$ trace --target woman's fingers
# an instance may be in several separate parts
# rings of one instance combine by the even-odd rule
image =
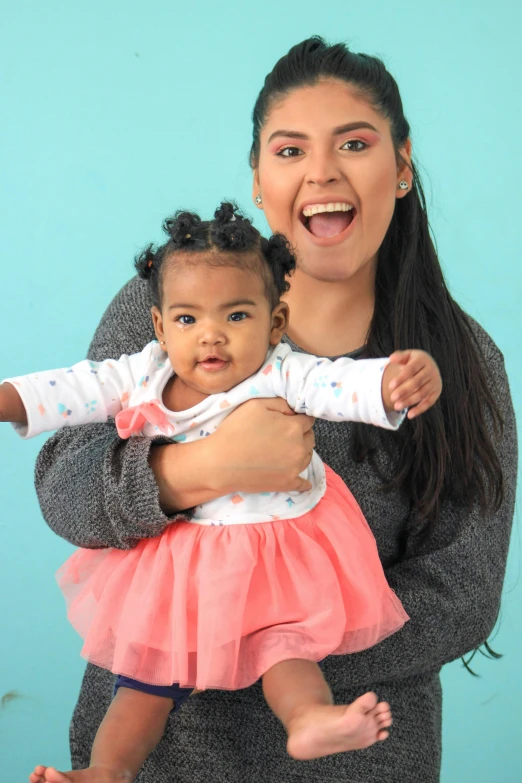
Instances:
[[[279,397],[264,399],[252,399],[243,404],[240,408],[244,406],[249,407],[253,410],[256,409],[275,411],[283,414],[292,416],[296,415],[292,408],[288,405],[287,401]]]
[[[310,481],[305,479],[302,477],[298,476],[295,482],[295,486],[286,491],[293,491],[304,492],[309,490],[313,487]]]
[[[277,397],[275,398],[266,399],[254,401],[257,403],[262,403],[264,408],[269,411],[273,411],[294,417],[292,421],[294,422],[296,426],[300,427],[303,433],[306,433],[311,430],[315,422],[315,418],[312,417],[305,414],[296,414],[295,412],[284,399]]]
[[[303,440],[305,454],[310,460],[311,458],[313,449],[315,448],[315,435],[313,430],[313,426],[304,433]]]
[[[233,484],[233,491],[249,492],[307,490],[311,484],[299,476],[309,465],[315,442],[313,430],[314,418],[301,414],[295,414],[282,398],[250,400],[237,408],[208,440],[214,439],[214,448],[219,457],[219,471],[225,478],[219,480],[226,490],[223,494],[228,494],[230,490],[228,483]]]

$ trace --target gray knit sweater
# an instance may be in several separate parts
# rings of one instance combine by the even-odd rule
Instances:
[[[356,464],[351,458],[352,424],[317,421],[315,428],[318,453],[344,480],[356,497],[374,533],[387,577],[411,618],[403,629],[377,646],[360,654],[328,658],[322,667],[338,702],[346,703],[371,688],[392,705],[394,725],[389,739],[368,749],[300,763],[286,756],[284,731],[265,704],[259,685],[237,692],[209,691],[193,697],[179,712],[171,716],[164,737],[139,774],[138,783],[293,783],[380,783],[434,783],[439,780],[441,744],[441,706],[440,667],[481,644],[491,632],[498,613],[514,506],[517,465],[516,427],[502,355],[487,334],[474,323],[474,329],[495,382],[495,389],[505,421],[504,438],[498,450],[505,477],[505,500],[499,512],[486,518],[448,502],[429,542],[422,543],[407,533],[412,509],[400,493],[386,494],[380,491],[382,480],[368,463]],[[44,516],[55,533],[81,547],[132,547],[138,539],[159,535],[170,521],[160,509],[156,484],[148,463],[149,441],[141,438],[120,441],[113,426],[106,424],[64,429],[46,443],[37,462],[36,487]],[[104,315],[88,352],[94,361],[140,351],[153,336],[147,285],[135,278],[120,291]],[[114,676],[88,664],[71,727],[71,750],[74,769],[88,766],[93,737],[110,701]],[[391,468],[383,452],[377,457],[380,475],[389,475]]]

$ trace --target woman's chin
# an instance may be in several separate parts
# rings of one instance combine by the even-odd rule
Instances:
[[[337,284],[351,281],[359,270],[352,265],[340,263],[338,258],[332,260],[330,264],[324,257],[322,259],[312,258],[303,259],[299,265],[298,268],[301,273],[319,283],[326,283]]]

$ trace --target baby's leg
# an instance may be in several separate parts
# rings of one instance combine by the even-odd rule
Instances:
[[[91,766],[87,769],[62,773],[52,767],[37,766],[29,778],[30,783],[128,783],[134,780],[140,768],[162,737],[168,716],[174,705],[173,699],[142,692],[125,687],[120,687],[108,710],[95,738],[91,758]]]
[[[367,693],[348,705],[334,705],[331,692],[318,665],[311,661],[292,659],[275,665],[263,676],[263,690],[268,704],[284,725],[288,735],[287,749],[290,755],[297,759],[306,760],[346,751],[365,748],[388,737],[388,728],[392,722],[389,705],[383,702],[378,703],[375,693]]]

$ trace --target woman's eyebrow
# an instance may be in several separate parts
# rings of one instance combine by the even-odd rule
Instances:
[[[305,140],[309,138],[306,134],[297,132],[296,131],[286,130],[281,129],[273,132],[269,138],[267,143],[270,143],[274,138],[279,137],[293,138],[298,139]]]
[[[369,129],[379,134],[378,129],[368,122],[364,121],[357,121],[355,122],[349,123],[338,127],[333,129],[332,135],[339,135],[356,130],[361,129]]]
[[[355,121],[337,127],[332,130],[332,136],[336,136],[345,133],[364,128],[369,129],[379,134],[379,131],[372,125],[365,121]],[[270,136],[267,143],[270,143],[274,138],[278,137],[293,138],[302,140],[306,140],[310,137],[304,133],[290,130],[280,129],[273,132]]]

